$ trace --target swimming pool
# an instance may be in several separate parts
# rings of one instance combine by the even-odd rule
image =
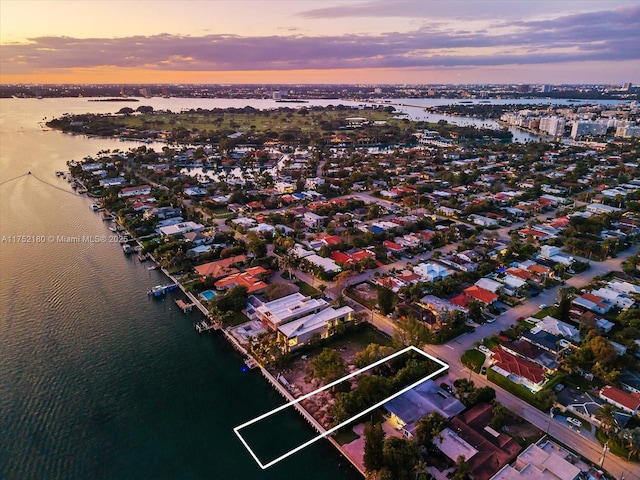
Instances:
[[[207,290],[202,292],[201,291],[200,296],[201,298],[207,301],[210,301],[217,296],[214,290]]]

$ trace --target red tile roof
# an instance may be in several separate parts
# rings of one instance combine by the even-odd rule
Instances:
[[[587,292],[583,294],[580,297],[595,304],[599,307],[602,308],[606,308],[607,306],[603,301],[604,299],[591,293]]]
[[[229,266],[232,264],[246,261],[246,255],[239,255],[197,266],[194,269],[199,276],[204,280],[206,277],[210,277],[214,279],[218,278],[238,272],[238,270]]]
[[[517,268],[511,267],[506,270],[506,273],[524,280],[531,278],[531,273],[526,271],[519,268]]]
[[[636,411],[640,410],[640,394],[628,392],[612,386],[606,386],[601,389],[600,394],[601,397],[609,399],[623,406],[632,411]]]
[[[354,259],[349,255],[339,251],[333,251],[331,254],[330,258],[336,262],[337,263],[345,265],[350,265],[354,263]]]
[[[466,308],[467,304],[472,300],[471,298],[463,294],[459,294],[459,295],[450,299],[449,298],[449,302],[455,305],[459,306],[463,308]]]
[[[396,251],[402,251],[406,248],[394,242],[387,240],[386,239],[383,243],[385,247],[389,250]]]
[[[464,294],[485,304],[490,304],[494,302],[498,299],[498,295],[490,291],[480,287],[474,285],[467,288],[463,291]]]
[[[496,437],[484,429],[491,422],[493,406],[482,403],[464,413],[452,419],[449,424],[449,428],[458,434],[460,438],[476,448],[477,453],[467,460],[471,475],[477,480],[489,480],[500,468],[509,463],[522,449],[514,439],[503,433],[498,433]]]
[[[217,289],[227,289],[236,286],[246,286],[248,293],[253,293],[265,289],[267,284],[258,277],[262,274],[270,272],[269,271],[260,266],[248,268],[245,272],[239,272],[228,276],[218,281],[214,284]]]
[[[494,364],[504,370],[519,377],[524,378],[535,384],[542,382],[545,378],[543,369],[533,363],[513,355],[499,348],[492,349]]]

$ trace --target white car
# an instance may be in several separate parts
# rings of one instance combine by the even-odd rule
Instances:
[[[484,345],[480,345],[478,348],[480,351],[485,353],[486,354],[490,353],[490,352],[489,348]]]
[[[539,309],[543,309],[547,308],[547,305],[545,304],[540,304],[539,307]]]
[[[582,427],[582,423],[581,421],[577,419],[572,417],[568,417],[567,420],[567,422],[572,424],[577,427]]]

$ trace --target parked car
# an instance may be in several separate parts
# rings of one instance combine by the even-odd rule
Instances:
[[[484,345],[480,345],[477,349],[483,352],[489,354],[487,353],[491,353],[490,352],[489,348]]]
[[[486,366],[482,366],[484,367],[481,367],[481,371],[479,372],[483,375],[486,375],[487,370]]]
[[[579,420],[575,418],[571,417],[567,417],[567,422],[572,424],[577,427],[581,427],[582,426],[582,422]]]
[[[455,393],[454,392],[452,387],[448,384],[444,382],[443,381],[440,385],[441,388],[447,392],[451,394]]]
[[[539,307],[540,309],[544,309],[548,307],[547,306],[546,304],[540,304]]]

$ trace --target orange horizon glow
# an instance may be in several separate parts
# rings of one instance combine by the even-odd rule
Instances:
[[[0,74],[0,84],[181,84],[294,84],[298,83],[319,84],[329,83],[334,84],[347,83],[439,83],[444,80],[446,74],[420,69],[392,69],[388,68],[372,69],[301,70],[235,71],[164,71],[145,69],[100,68],[90,69],[68,69],[62,72],[37,72],[26,74]],[[415,81],[402,81],[401,78],[410,78]]]

